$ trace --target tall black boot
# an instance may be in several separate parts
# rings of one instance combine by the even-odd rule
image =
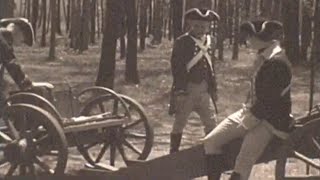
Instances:
[[[170,136],[170,154],[174,153],[179,151],[179,149],[182,137],[182,133],[179,133],[175,134],[171,133]]]
[[[224,163],[222,155],[206,155],[207,171],[208,180],[220,180],[221,175],[223,171],[223,165]]]
[[[230,176],[229,180],[240,180],[240,174],[236,172],[232,172],[231,176]]]

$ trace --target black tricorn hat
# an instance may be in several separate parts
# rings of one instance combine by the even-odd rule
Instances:
[[[212,10],[206,9],[192,8],[187,11],[186,10],[185,16],[184,16],[186,20],[192,20],[209,21],[218,21],[220,20],[220,16],[215,12]]]
[[[19,27],[19,28],[22,32],[24,36],[24,43],[28,45],[28,46],[32,46],[34,42],[34,32],[31,24],[27,19],[23,18],[5,18],[0,20],[0,27],[6,28],[9,24],[13,23],[15,27],[16,26]]]
[[[279,39],[279,36],[282,35],[283,31],[283,26],[281,22],[273,20],[270,21],[266,20],[257,20],[253,21],[248,21],[240,25],[240,37],[245,38],[246,38],[249,36],[255,36],[264,41],[274,40],[275,39]]]

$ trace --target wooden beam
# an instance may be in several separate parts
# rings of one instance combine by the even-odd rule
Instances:
[[[320,180],[320,176],[298,176],[296,177],[285,177],[284,180]]]
[[[163,156],[150,160],[144,162],[134,163],[134,165],[130,167],[120,169],[114,172],[110,171],[84,170],[83,173],[87,175],[93,174],[100,178],[116,180],[120,180],[124,179],[129,180],[165,180],[182,180],[195,178],[200,177],[207,175],[207,170],[204,149],[202,145],[197,145],[197,146],[186,149],[173,154]],[[225,171],[232,169],[236,158],[240,148],[241,140],[236,140],[227,145],[224,149],[225,155],[223,164]],[[278,141],[273,141],[271,145],[266,149],[264,155],[260,158],[259,163],[263,162],[267,162],[276,159],[278,153],[279,147]]]
[[[131,167],[124,168],[114,172],[108,171],[110,172],[93,171],[93,174],[103,177],[106,179],[120,180],[124,179],[129,180],[151,180],[182,180],[203,176],[206,174],[205,158],[204,151],[202,146],[197,146],[192,148],[184,150],[174,154],[164,156],[147,161],[143,163],[139,163]],[[90,175],[90,172],[87,172],[86,175]]]

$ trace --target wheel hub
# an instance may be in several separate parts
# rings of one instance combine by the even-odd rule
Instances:
[[[116,141],[124,138],[124,130],[121,128],[112,128],[114,129],[110,130],[109,138],[113,139],[111,140],[116,140]]]
[[[4,156],[9,162],[14,163],[16,164],[27,160],[30,159],[31,155],[31,150],[28,150],[28,144],[26,139],[21,139],[21,140],[10,143],[5,147],[4,152]]]

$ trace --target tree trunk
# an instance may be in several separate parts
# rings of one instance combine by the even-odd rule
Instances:
[[[126,39],[128,28],[128,18],[130,18],[125,16],[127,15],[125,15],[122,20],[121,27],[120,31],[119,29],[120,34],[120,38],[119,36],[120,42],[120,59],[124,59],[127,55],[127,48]],[[127,7],[124,7],[125,11],[125,13],[127,13],[126,11]]]
[[[160,44],[162,41],[162,34],[163,22],[163,18],[162,14],[163,6],[162,0],[155,0],[154,16],[153,19],[153,35],[154,37],[151,43],[154,44]]]
[[[126,11],[127,19],[128,37],[127,35],[128,41],[126,62],[126,66],[125,77],[126,82],[131,83],[137,84],[140,82],[139,79],[137,67],[137,21],[135,4],[135,0],[126,0]]]
[[[312,27],[313,5],[313,1],[304,1],[302,9],[303,16],[302,17],[301,32],[301,60],[303,61],[307,61],[308,57],[308,48],[310,47],[312,36]]]
[[[281,0],[273,0],[272,16],[272,19],[279,20],[281,19]]]
[[[50,43],[49,56],[49,60],[54,60],[55,58],[55,50],[56,42],[55,38],[57,18],[56,20],[57,15],[56,17],[56,11],[57,1],[55,0],[50,0],[51,14],[52,14],[51,17],[51,26]]]
[[[244,0],[244,7],[245,13],[245,17],[247,20],[250,16],[251,8],[251,0]],[[239,0],[235,0],[237,1]],[[237,12],[237,9],[236,10]]]
[[[316,0],[315,3],[314,22],[314,33],[313,44],[311,53],[311,57],[310,70],[311,70],[310,75],[310,86],[309,105],[309,110],[311,111],[313,107],[313,103],[315,80],[315,68],[316,62],[319,62],[320,54],[320,12],[320,1],[318,0]]]
[[[19,4],[19,16],[21,16],[22,18],[23,14],[23,1],[21,0]],[[4,7],[2,6],[0,6],[0,7]],[[0,11],[1,13],[2,11],[3,10]],[[3,2],[5,1],[0,1]],[[1,20],[1,16],[0,18]]]
[[[148,34],[153,34],[153,8],[154,10],[153,5],[153,0],[148,0],[149,11],[148,20],[148,33],[146,34],[150,35]]]
[[[97,22],[97,38],[100,39],[101,35],[100,37],[101,27],[101,20],[102,22],[101,16],[102,12],[101,14],[101,6],[98,0],[97,3],[97,8],[96,12]]]
[[[0,0],[0,19],[4,18],[13,17],[13,11],[14,5],[14,1],[10,0]]]
[[[107,8],[105,16],[105,25],[101,51],[101,56],[100,61],[96,83],[97,86],[102,86],[110,88],[114,88],[114,79],[115,65],[116,43],[119,36],[119,31],[122,25],[124,11],[123,7],[125,6],[123,0],[106,0],[106,8]]]
[[[235,8],[233,0],[228,0],[228,8],[227,6],[228,10],[227,23],[228,27],[227,28],[228,39],[229,37],[229,42],[230,46],[234,43],[232,43],[233,41],[233,33],[234,35],[233,31],[234,21],[233,23],[234,19],[234,12]]]
[[[76,50],[80,49],[80,40],[81,22],[81,18],[80,20],[81,14],[81,9],[80,11],[81,5],[81,1],[77,0],[72,0],[71,5],[72,12],[71,13],[71,17],[72,17],[71,21],[70,38],[70,47]]]
[[[67,17],[68,19],[67,15],[68,17],[67,13],[68,13],[66,8],[66,4],[65,0],[62,0],[61,3],[62,3],[61,7],[62,5],[61,9],[62,7],[64,21],[65,23],[65,28],[66,30],[68,25],[67,24]],[[67,33],[68,33],[67,29],[66,32]]]
[[[251,0],[250,17],[256,17],[258,15],[259,11],[257,10],[259,10],[258,6],[259,8],[259,0]]]
[[[212,6],[212,0],[189,0],[185,1],[186,5],[185,4],[185,9],[188,10],[192,8],[203,8],[210,9]]]
[[[217,6],[218,0],[212,0],[215,2],[212,3],[213,9],[217,9],[217,8],[218,4]]]
[[[314,28],[313,26],[314,34],[313,42],[311,59],[312,58],[311,60],[315,62],[320,62],[320,0],[316,0],[315,5],[314,22]]]
[[[26,17],[26,10],[27,4],[27,0],[25,0],[22,7],[23,7],[22,12],[22,17]]]
[[[36,34],[37,30],[36,32],[37,27],[36,25],[38,20],[39,10],[39,0],[33,0],[32,3],[32,14],[31,23],[34,30],[34,34],[36,38]]]
[[[81,17],[80,18],[81,20],[80,24],[81,22],[80,38],[80,44],[79,51],[82,52],[85,50],[87,50],[89,45],[89,38],[90,32],[89,28],[90,14],[90,1],[88,0],[83,0],[82,9]]]
[[[171,0],[172,13],[173,13],[172,17],[173,17],[172,21],[173,29],[173,35],[174,39],[178,38],[183,32],[182,28],[183,4],[183,0]]]
[[[272,4],[273,0],[262,0],[261,14],[260,15],[265,18],[271,18],[271,16]]]
[[[97,0],[92,0],[91,3],[91,16],[90,14],[91,19],[90,23],[91,27],[90,29],[91,33],[90,37],[91,43],[93,43],[94,45],[95,41],[96,27],[96,17],[95,19],[96,15],[95,17],[96,14]]]
[[[223,60],[224,58],[224,43],[226,28],[226,1],[222,0],[219,0],[218,5],[218,13],[220,16],[220,20],[218,26],[217,42],[218,54],[218,58],[219,60]]]
[[[67,9],[66,16],[66,31],[69,32],[70,28],[70,21],[71,17],[70,19],[71,15],[71,5],[70,7],[71,3],[71,0],[67,0],[67,4],[66,9]]]
[[[47,17],[47,0],[42,0],[42,8],[41,6],[42,10],[42,29],[41,40],[40,45],[41,47],[45,47],[46,45],[46,35],[47,29],[46,31]]]
[[[173,32],[172,22],[173,24],[172,20],[173,22],[173,13],[172,4],[168,5],[170,6],[169,13],[169,18],[168,31],[169,29],[168,35],[168,39],[171,41],[172,40]]]
[[[31,0],[26,0],[26,7],[25,5],[26,11],[26,15],[25,15],[27,19],[30,19],[31,15]]]
[[[125,36],[127,35],[122,35],[120,38],[120,59],[122,59],[126,57],[126,40]]]
[[[148,6],[147,1],[148,0],[141,0],[140,5],[140,16],[139,20],[140,19],[139,23],[140,41],[140,49],[143,50],[145,49],[145,44],[147,23],[147,7],[148,9],[147,4]]]
[[[163,3],[163,37],[166,38],[167,38],[168,28],[169,30],[170,16],[170,3],[165,1]]]
[[[106,22],[105,18],[105,14],[106,8],[104,2],[103,4],[104,0],[102,0],[100,1],[101,7],[101,31],[104,32],[105,22]]]
[[[41,28],[42,26],[42,19],[43,15],[41,14],[43,14],[42,5],[42,1],[37,0],[39,1],[39,8],[38,6],[39,12],[38,19],[39,21],[37,23],[37,28]]]
[[[59,33],[57,34],[62,35],[61,24],[61,0],[57,0],[56,15],[57,20],[55,21],[57,21],[56,24],[56,29],[57,27],[56,33]]]
[[[299,43],[299,12],[297,11],[299,8],[299,0],[283,0],[282,12],[284,31],[284,46],[286,50],[286,53],[288,57],[293,64],[295,64],[299,63],[300,52]]]
[[[48,16],[47,20],[48,19],[47,23],[46,27],[47,26],[46,28],[47,32],[45,33],[49,33],[51,21],[50,22],[52,13],[51,11],[50,2],[49,3],[49,8],[48,12],[49,12]]]
[[[240,1],[236,0],[235,3],[235,19],[234,32],[234,36],[233,53],[232,58],[233,60],[237,60],[239,55],[239,34],[240,18],[240,7],[241,9]]]

